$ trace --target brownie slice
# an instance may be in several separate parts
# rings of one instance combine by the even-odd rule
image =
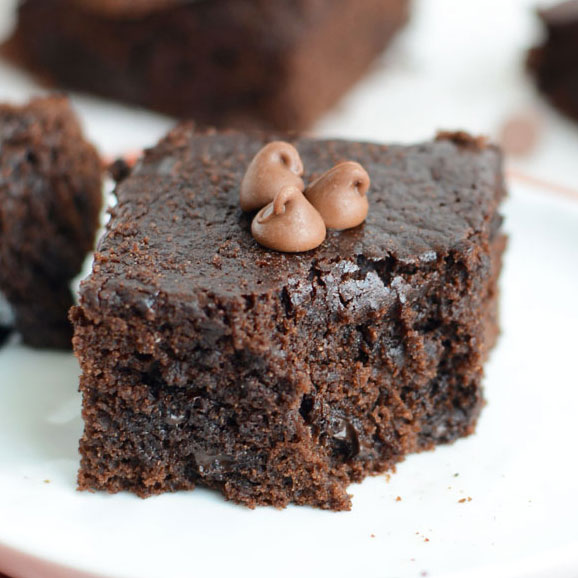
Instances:
[[[117,187],[118,202],[97,253],[92,273],[81,285],[80,305],[71,311],[75,329],[74,346],[82,368],[84,434],[81,441],[80,489],[115,491],[128,490],[142,496],[203,486],[219,489],[227,498],[246,505],[284,506],[291,502],[338,510],[349,509],[348,484],[390,469],[409,452],[422,451],[472,433],[482,405],[482,363],[497,334],[497,281],[505,242],[498,207],[504,193],[500,151],[462,133],[441,135],[436,141],[409,147],[301,138],[294,140],[311,181],[342,159],[359,161],[371,175],[370,212],[364,225],[342,232],[331,231],[320,248],[301,254],[283,254],[260,247],[250,235],[251,218],[239,209],[239,185],[250,160],[273,135],[195,131],[191,125],[181,125],[147,153],[132,174]]]
[[[542,45],[534,48],[530,51],[528,59],[528,66],[531,72],[535,77],[538,87],[560,111],[578,120],[578,0],[571,0],[538,12],[545,31],[545,39]]]
[[[0,327],[0,333],[6,334],[8,326],[13,325],[27,345],[38,347],[71,348],[72,328],[68,320],[68,310],[74,304],[69,283],[80,271],[86,255],[92,248],[102,202],[100,159],[94,147],[85,140],[76,117],[65,97],[55,96],[33,100],[25,106],[0,105]]]
[[[289,129],[301,129],[309,126],[341,97],[366,71],[407,18],[408,0],[289,0],[230,0],[208,1],[158,0],[23,0],[19,6],[17,31],[9,46],[9,53],[46,77],[66,86],[141,105],[171,114],[225,126],[255,124]]]

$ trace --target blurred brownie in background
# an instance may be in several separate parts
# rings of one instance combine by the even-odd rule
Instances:
[[[578,120],[578,0],[570,0],[544,10],[539,11],[539,16],[545,28],[546,34],[543,44],[534,48],[530,52],[528,60],[528,67],[535,77],[539,88],[551,101],[556,107],[566,114]]]
[[[53,83],[148,107],[169,114],[219,125],[255,125],[285,129],[305,129],[337,101],[360,78],[406,20],[410,0],[32,0],[23,0],[19,5],[17,30],[8,44],[9,54]]]
[[[68,319],[68,310],[74,304],[69,282],[80,272],[86,254],[92,249],[102,203],[100,159],[94,147],[85,140],[76,117],[65,97],[53,96],[34,100],[24,106],[0,105],[0,343],[13,328],[20,333],[25,344],[36,347],[71,348],[72,329]]]

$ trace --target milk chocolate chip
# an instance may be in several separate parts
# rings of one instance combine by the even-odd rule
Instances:
[[[283,188],[279,191],[272,202],[259,211],[253,220],[251,230],[254,237],[260,244],[268,248],[282,252],[299,252],[311,250],[319,246],[324,240],[326,236],[326,228],[322,218],[315,208],[307,201],[299,187],[290,185]]]
[[[302,179],[303,171],[303,164],[297,150],[289,142],[276,141],[268,144],[261,149],[253,159],[248,168],[242,181],[240,191],[240,204],[243,211],[251,211],[262,208],[273,200],[278,192],[285,186],[294,186],[303,192],[304,184]]]
[[[364,168],[358,163],[348,160],[337,165],[325,173],[310,185],[305,192],[305,196],[321,215],[328,229],[342,230],[358,226],[366,219],[368,212],[368,202],[366,194],[370,185],[370,178]]]

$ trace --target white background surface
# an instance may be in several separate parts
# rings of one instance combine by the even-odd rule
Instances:
[[[45,565],[47,560],[106,577],[275,576],[324,576],[473,578],[491,576],[542,578],[573,578],[578,575],[578,519],[575,409],[578,405],[576,354],[578,315],[578,203],[556,198],[543,188],[534,190],[513,181],[506,209],[510,242],[503,279],[503,336],[487,368],[486,391],[488,401],[475,436],[431,453],[410,457],[387,482],[382,475],[353,488],[353,512],[335,514],[304,508],[244,510],[205,490],[141,500],[129,495],[106,496],[75,492],[76,448],[81,429],[76,362],[71,355],[33,352],[13,345],[0,351],[0,569],[27,578],[65,575]],[[528,0],[424,0],[416,2],[412,23],[364,83],[319,124],[316,133],[384,141],[410,141],[428,139],[438,128],[460,128],[496,135],[508,116],[528,108],[543,116],[542,138],[534,155],[509,166],[569,187],[578,188],[578,128],[540,102],[523,70],[524,51],[539,35]],[[84,96],[74,98],[89,134],[105,154],[117,154],[151,144],[173,123],[169,119]],[[0,62],[0,100],[21,101],[39,90],[26,74]],[[0,27],[8,31],[11,2],[0,3]]]

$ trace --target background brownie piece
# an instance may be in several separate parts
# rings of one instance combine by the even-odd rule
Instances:
[[[17,32],[11,43],[11,52],[43,75],[67,86],[142,105],[175,115],[221,125],[249,123],[295,129],[308,127],[360,78],[406,19],[408,0],[289,0],[229,0],[186,2],[177,0],[111,0],[102,4],[93,0],[24,0],[20,5]]]
[[[304,254],[282,254],[259,247],[250,234],[250,218],[239,210],[239,186],[247,165],[269,137],[234,133],[197,133],[187,124],[170,133],[117,188],[118,202],[97,253],[92,274],[82,283],[80,305],[72,310],[75,350],[82,368],[84,434],[81,441],[80,489],[135,492],[142,496],[203,485],[219,489],[227,498],[249,505],[299,503],[340,510],[350,507],[347,484],[390,468],[407,453],[431,448],[472,432],[481,407],[482,363],[497,334],[497,280],[505,241],[497,208],[504,192],[499,151],[463,134],[442,135],[436,142],[406,147],[336,141],[295,140],[310,180],[341,160],[360,161],[372,178],[368,221],[354,229],[330,233],[321,247]]]
[[[539,88],[552,102],[561,111],[578,120],[578,0],[571,0],[538,12],[545,29],[546,37],[542,45],[531,50],[528,60],[529,69],[534,74]]]
[[[10,318],[26,344],[39,347],[70,348],[72,329],[66,315],[73,302],[69,281],[79,273],[85,257],[92,248],[101,206],[101,167],[97,152],[83,137],[80,126],[65,97],[56,96],[34,100],[24,107],[0,105],[0,290],[11,309]]]

